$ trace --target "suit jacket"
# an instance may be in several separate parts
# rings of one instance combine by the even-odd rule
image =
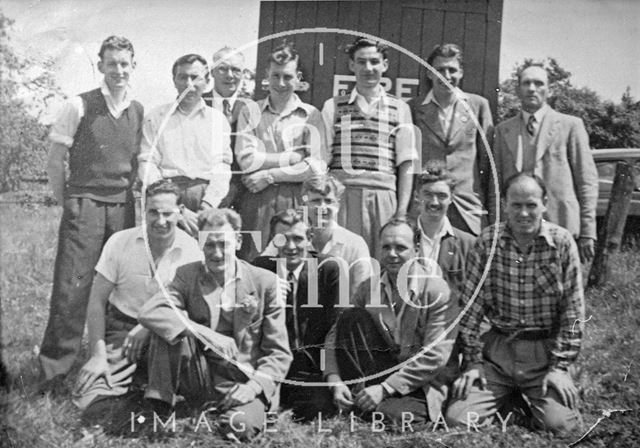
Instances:
[[[293,352],[294,359],[289,372],[288,377],[292,378],[305,376],[299,372],[308,372],[317,375],[321,374],[320,363],[320,351],[323,347],[326,335],[336,319],[336,311],[335,306],[338,302],[339,296],[339,269],[336,263],[328,263],[320,265],[315,278],[318,307],[309,307],[304,305],[309,304],[309,271],[307,263],[305,263],[298,278],[298,285],[295,300],[295,314],[292,307],[286,306],[286,325],[289,338],[289,344]],[[254,265],[276,273],[277,264],[274,257],[260,256],[253,260]],[[294,345],[295,329],[294,319],[296,319],[299,332],[298,338],[301,347],[296,350]]]
[[[598,175],[592,156],[587,132],[581,119],[557,112],[549,108],[540,125],[537,139],[535,173],[545,181],[548,193],[546,219],[567,229],[576,237],[587,237],[596,239],[596,209],[598,194]],[[521,113],[497,125],[495,140],[495,159],[500,188],[504,188],[504,181],[517,172],[516,160],[521,129]]]
[[[408,295],[403,302],[400,323],[396,326],[398,334],[393,336],[393,340],[387,340],[391,344],[397,344],[400,348],[398,363],[406,363],[384,380],[399,393],[404,396],[421,387],[426,395],[430,419],[436,421],[446,398],[448,379],[443,377],[442,372],[450,356],[455,338],[455,332],[444,333],[454,320],[457,313],[457,306],[450,298],[450,289],[442,278],[429,276],[422,265],[414,262],[412,274],[409,278]],[[383,327],[382,321],[388,327],[397,318],[386,303],[385,292],[380,280],[375,284],[367,280],[361,284],[352,299],[352,305],[366,309],[371,315],[379,332],[387,339],[391,337],[388,329]],[[335,351],[330,349],[336,345],[336,327],[334,324],[326,338],[326,364],[325,375],[339,373]],[[372,291],[374,298],[378,292],[371,288],[380,287],[381,306],[372,306]],[[418,355],[425,347],[429,347],[428,351]]]
[[[231,208],[238,210],[243,196],[247,189],[241,181],[241,170],[237,161],[236,156],[233,150],[233,156],[231,168],[232,172],[232,177],[227,196],[221,202],[218,208]],[[231,148],[235,148],[235,144],[237,128],[238,118],[243,108],[246,107],[246,101],[251,98],[238,97],[234,103],[231,112],[230,117],[227,117],[230,125],[232,134],[230,141]],[[213,95],[212,91],[203,94],[202,97],[206,105],[223,112],[221,102],[216,101]]]
[[[285,315],[283,306],[278,301],[276,275],[238,259],[235,282],[235,298],[236,306],[233,311],[233,336],[238,349],[237,363],[252,366],[254,373],[246,372],[248,377],[261,385],[265,397],[273,406],[277,406],[279,398],[276,380],[285,377],[292,359],[284,321]],[[187,327],[178,315],[181,310],[190,321],[216,329],[220,315],[220,307],[211,305],[204,298],[213,292],[215,283],[202,262],[194,262],[178,268],[174,279],[167,288],[168,298],[161,292],[152,297],[142,308],[138,317],[140,323],[171,344],[176,343]],[[178,312],[169,303],[174,305]]]
[[[448,234],[443,237],[440,243],[440,249],[438,255],[437,262],[442,270],[443,277],[447,283],[451,290],[453,297],[457,298],[458,294],[465,280],[466,259],[468,254],[476,239],[475,236],[453,227],[453,235]]]
[[[423,166],[430,160],[439,160],[444,162],[457,183],[453,193],[453,204],[472,233],[479,234],[482,227],[482,210],[486,207],[491,213],[490,200],[495,196],[489,162],[488,151],[483,142],[471,114],[475,117],[487,137],[489,145],[492,145],[493,123],[488,101],[484,98],[474,94],[466,93],[467,97],[457,104],[450,131],[446,134],[438,117],[438,107],[432,102],[422,104],[426,96],[412,99],[409,103],[412,113],[413,122],[421,131],[422,162]],[[494,220],[489,215],[489,223]]]

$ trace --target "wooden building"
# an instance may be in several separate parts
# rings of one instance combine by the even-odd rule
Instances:
[[[371,34],[392,42],[424,59],[437,43],[457,43],[464,51],[464,75],[462,87],[465,91],[480,94],[489,99],[495,116],[497,101],[502,8],[504,0],[362,0],[356,1],[261,1],[259,34],[260,38],[291,30],[309,28],[334,28]],[[298,92],[303,101],[310,102],[320,109],[325,100],[341,91],[350,90],[355,83],[348,67],[348,57],[344,48],[356,39],[355,35],[316,31],[294,34],[266,40],[258,46],[258,59],[256,75],[256,98],[263,98],[267,93],[260,87],[266,71],[266,61],[271,50],[285,39],[293,44],[300,54],[303,79],[310,84],[308,91]],[[385,87],[391,93],[406,99],[424,93],[424,69],[420,64],[401,52],[389,49],[389,68],[386,74]]]

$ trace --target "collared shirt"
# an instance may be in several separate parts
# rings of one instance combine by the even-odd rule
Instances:
[[[467,258],[467,279],[462,289],[461,300],[466,303],[471,299],[475,290],[482,280],[492,248],[494,231],[498,231],[498,241],[489,272],[476,298],[462,318],[460,332],[463,354],[466,365],[482,362],[482,343],[479,338],[480,323],[486,315],[492,325],[507,331],[534,329],[549,330],[554,341],[550,351],[550,366],[566,368],[576,359],[581,345],[582,329],[577,320],[585,318],[580,259],[575,241],[568,230],[542,220],[541,228],[528,253],[522,253],[516,241],[505,223],[485,228]]]
[[[437,262],[440,250],[441,241],[444,236],[449,235],[454,236],[453,228],[447,216],[445,216],[441,227],[432,240],[424,233],[420,217],[418,215],[417,224],[421,236],[419,253],[421,258],[429,259]]]
[[[433,90],[430,89],[421,105],[425,105],[432,102],[437,106],[438,112],[438,117],[443,130],[444,130],[445,136],[448,132],[452,123],[454,112],[461,112],[457,110],[457,105],[459,100],[468,100],[468,95],[457,87],[454,91],[454,101],[446,107],[440,105],[433,94]]]
[[[277,154],[304,148],[309,156],[304,159],[306,163],[311,170],[318,173],[324,171],[320,164],[322,149],[324,145],[324,126],[320,112],[313,106],[303,102],[294,94],[291,101],[282,112],[275,111],[270,104],[269,97],[257,102],[258,111],[250,102],[241,112],[238,119],[238,133],[236,141],[235,154],[239,165],[242,170],[248,172],[262,171],[263,154]],[[308,170],[306,166],[302,171],[296,169],[289,173],[284,173],[279,176],[281,182],[301,182],[308,178]],[[287,164],[282,164],[283,169]]]
[[[396,134],[395,156],[396,166],[400,166],[403,162],[415,160],[417,157],[417,145],[416,136],[413,130],[413,125],[410,108],[405,101],[397,100],[398,114],[398,120],[401,125],[409,125],[406,127],[401,127]],[[365,115],[379,115],[382,111],[387,109],[391,99],[382,87],[379,87],[379,95],[369,103],[364,96],[359,93],[355,87],[350,93],[349,104],[355,103]],[[324,156],[324,160],[329,164],[331,157],[332,147],[335,135],[335,103],[334,98],[329,98],[324,104],[322,110],[322,116],[324,120],[327,146]]]
[[[230,147],[230,125],[222,113],[205,105],[201,99],[199,105],[189,114],[184,113],[175,102],[163,105],[151,111],[145,119],[140,154],[138,158],[140,163],[139,176],[146,183],[152,183],[162,178],[184,176],[193,179],[202,179],[210,181],[202,200],[216,208],[228,192],[231,173],[232,154]]]
[[[142,227],[137,227],[117,232],[109,238],[103,249],[95,270],[115,285],[108,299],[110,303],[123,313],[136,319],[141,306],[160,289],[160,284],[166,286],[173,278],[177,267],[195,261],[201,260],[203,255],[196,240],[192,238],[180,229],[175,229],[175,236],[173,244],[156,262],[155,275],[152,266],[153,262],[150,258],[142,232]]]
[[[523,109],[522,111],[522,125],[525,130],[529,120],[529,116],[533,115],[535,118],[533,125],[535,131],[533,136],[537,135],[541,123],[548,110],[549,106],[545,103],[542,107],[532,114],[528,112]]]
[[[229,104],[230,110],[232,110],[238,97],[239,90],[237,90],[232,96],[228,97],[224,97],[218,93],[214,87],[211,92],[212,98],[212,104],[214,108],[222,112],[224,111],[223,100],[227,100]]]
[[[84,102],[80,96],[75,96],[65,103],[60,113],[49,134],[49,139],[54,142],[61,144],[69,148],[73,145],[74,138],[81,120],[84,116],[85,112]],[[122,114],[131,104],[131,95],[129,86],[125,87],[125,92],[121,103],[116,103],[109,90],[107,85],[103,79],[100,87],[102,95],[104,96],[109,112],[115,119],[119,118]]]

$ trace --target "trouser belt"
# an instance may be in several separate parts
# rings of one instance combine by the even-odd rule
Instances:
[[[533,329],[529,328],[517,329],[504,329],[496,326],[492,326],[492,331],[501,335],[506,336],[508,340],[539,340],[546,339],[550,338],[552,334],[551,330],[547,329]]]

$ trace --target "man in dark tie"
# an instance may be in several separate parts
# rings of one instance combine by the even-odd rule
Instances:
[[[274,215],[270,223],[272,240],[279,253],[277,257],[261,256],[254,259],[253,264],[271,271],[277,273],[280,279],[286,280],[287,288],[286,322],[290,346],[294,356],[287,378],[290,382],[282,384],[281,395],[281,406],[293,408],[295,417],[307,420],[315,419],[320,412],[326,415],[333,410],[330,393],[327,387],[304,386],[305,382],[323,382],[321,360],[321,352],[326,334],[335,320],[336,312],[334,306],[338,303],[339,293],[339,269],[337,263],[330,260],[324,263],[310,252],[309,226],[295,210],[289,209]],[[342,289],[348,294],[348,286]]]
[[[212,90],[203,94],[203,99],[207,105],[222,112],[227,119],[231,127],[231,148],[235,147],[235,133],[237,129],[237,121],[240,111],[246,105],[241,89],[245,64],[244,55],[236,50],[225,46],[214,53],[211,71],[214,85]],[[219,207],[227,207],[237,210],[246,189],[241,181],[241,175],[239,166],[234,155],[231,168],[233,173],[227,196],[222,201]]]
[[[522,104],[522,113],[497,125],[495,140],[495,160],[500,188],[504,190],[505,180],[522,171],[534,173],[543,179],[548,187],[548,199],[544,218],[569,230],[577,241],[581,259],[584,264],[593,258],[596,235],[596,209],[598,193],[598,176],[589,145],[589,138],[581,119],[557,112],[547,105],[548,87],[548,75],[543,66],[534,64],[524,68],[519,74],[517,91]]]

